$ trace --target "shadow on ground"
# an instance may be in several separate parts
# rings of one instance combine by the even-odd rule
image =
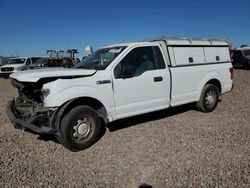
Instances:
[[[154,112],[136,116],[115,121],[116,122],[112,122],[102,128],[100,135],[97,141],[98,141],[102,138],[106,131],[106,127],[110,132],[120,131],[119,130],[127,128],[138,125],[144,123],[157,120],[168,117],[180,114],[191,110],[196,110],[195,103],[191,103],[191,104],[182,105],[180,106],[171,108],[164,110]],[[56,143],[60,143],[59,142],[55,137],[56,136],[46,135],[39,135],[37,139],[45,141],[52,141]],[[28,131],[28,130],[26,131],[31,132],[33,131]]]
[[[167,109],[150,113],[145,114],[132,117],[115,121],[110,123],[106,126],[109,130],[111,132],[117,131],[121,129],[127,128],[133,126],[135,126],[139,124],[151,121],[153,121],[176,115],[182,113],[187,112],[185,111],[195,110],[196,108],[194,103],[190,103],[192,104],[188,104],[180,106]]]

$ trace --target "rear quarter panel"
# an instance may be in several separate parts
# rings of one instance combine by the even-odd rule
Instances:
[[[217,63],[215,64],[209,64],[190,66],[174,67],[170,68],[172,75],[172,99],[171,106],[175,106],[192,102],[198,101],[200,97],[202,90],[206,84],[208,82],[213,79],[217,79],[221,84],[222,90],[221,94],[228,92],[232,89],[232,84],[231,75],[229,69],[233,65],[230,63]]]

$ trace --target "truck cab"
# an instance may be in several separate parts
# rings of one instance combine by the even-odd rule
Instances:
[[[62,145],[73,151],[78,151],[87,148],[96,142],[102,126],[112,121],[189,103],[196,103],[198,110],[205,112],[212,112],[218,104],[219,96],[232,90],[233,86],[233,71],[229,51],[228,42],[221,40],[164,39],[147,41],[116,44],[103,47],[90,55],[72,69],[51,69],[29,70],[22,73],[18,72],[11,75],[13,86],[19,90],[19,96],[10,101],[7,112],[11,120],[17,127],[30,129],[40,134],[52,134],[56,136]]]

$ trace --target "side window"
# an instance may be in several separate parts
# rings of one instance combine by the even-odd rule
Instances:
[[[29,57],[26,62],[26,65],[30,65],[31,63],[31,61]]]
[[[165,69],[166,67],[165,62],[163,58],[162,54],[158,46],[153,47],[154,49],[154,50],[157,63],[157,69]]]
[[[156,61],[154,56],[154,52],[152,47],[139,47],[134,49],[126,55],[122,61],[116,66],[114,71],[115,77],[116,78],[123,78],[136,77],[142,75],[144,72],[152,70],[157,69]]]

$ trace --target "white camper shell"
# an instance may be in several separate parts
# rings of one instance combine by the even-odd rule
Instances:
[[[230,57],[228,44],[226,41],[210,40],[196,40],[182,39],[184,40],[176,39],[171,39],[169,40],[168,41],[168,48],[171,61],[172,65],[175,66],[180,66],[194,64],[214,63],[223,62],[230,62]]]

